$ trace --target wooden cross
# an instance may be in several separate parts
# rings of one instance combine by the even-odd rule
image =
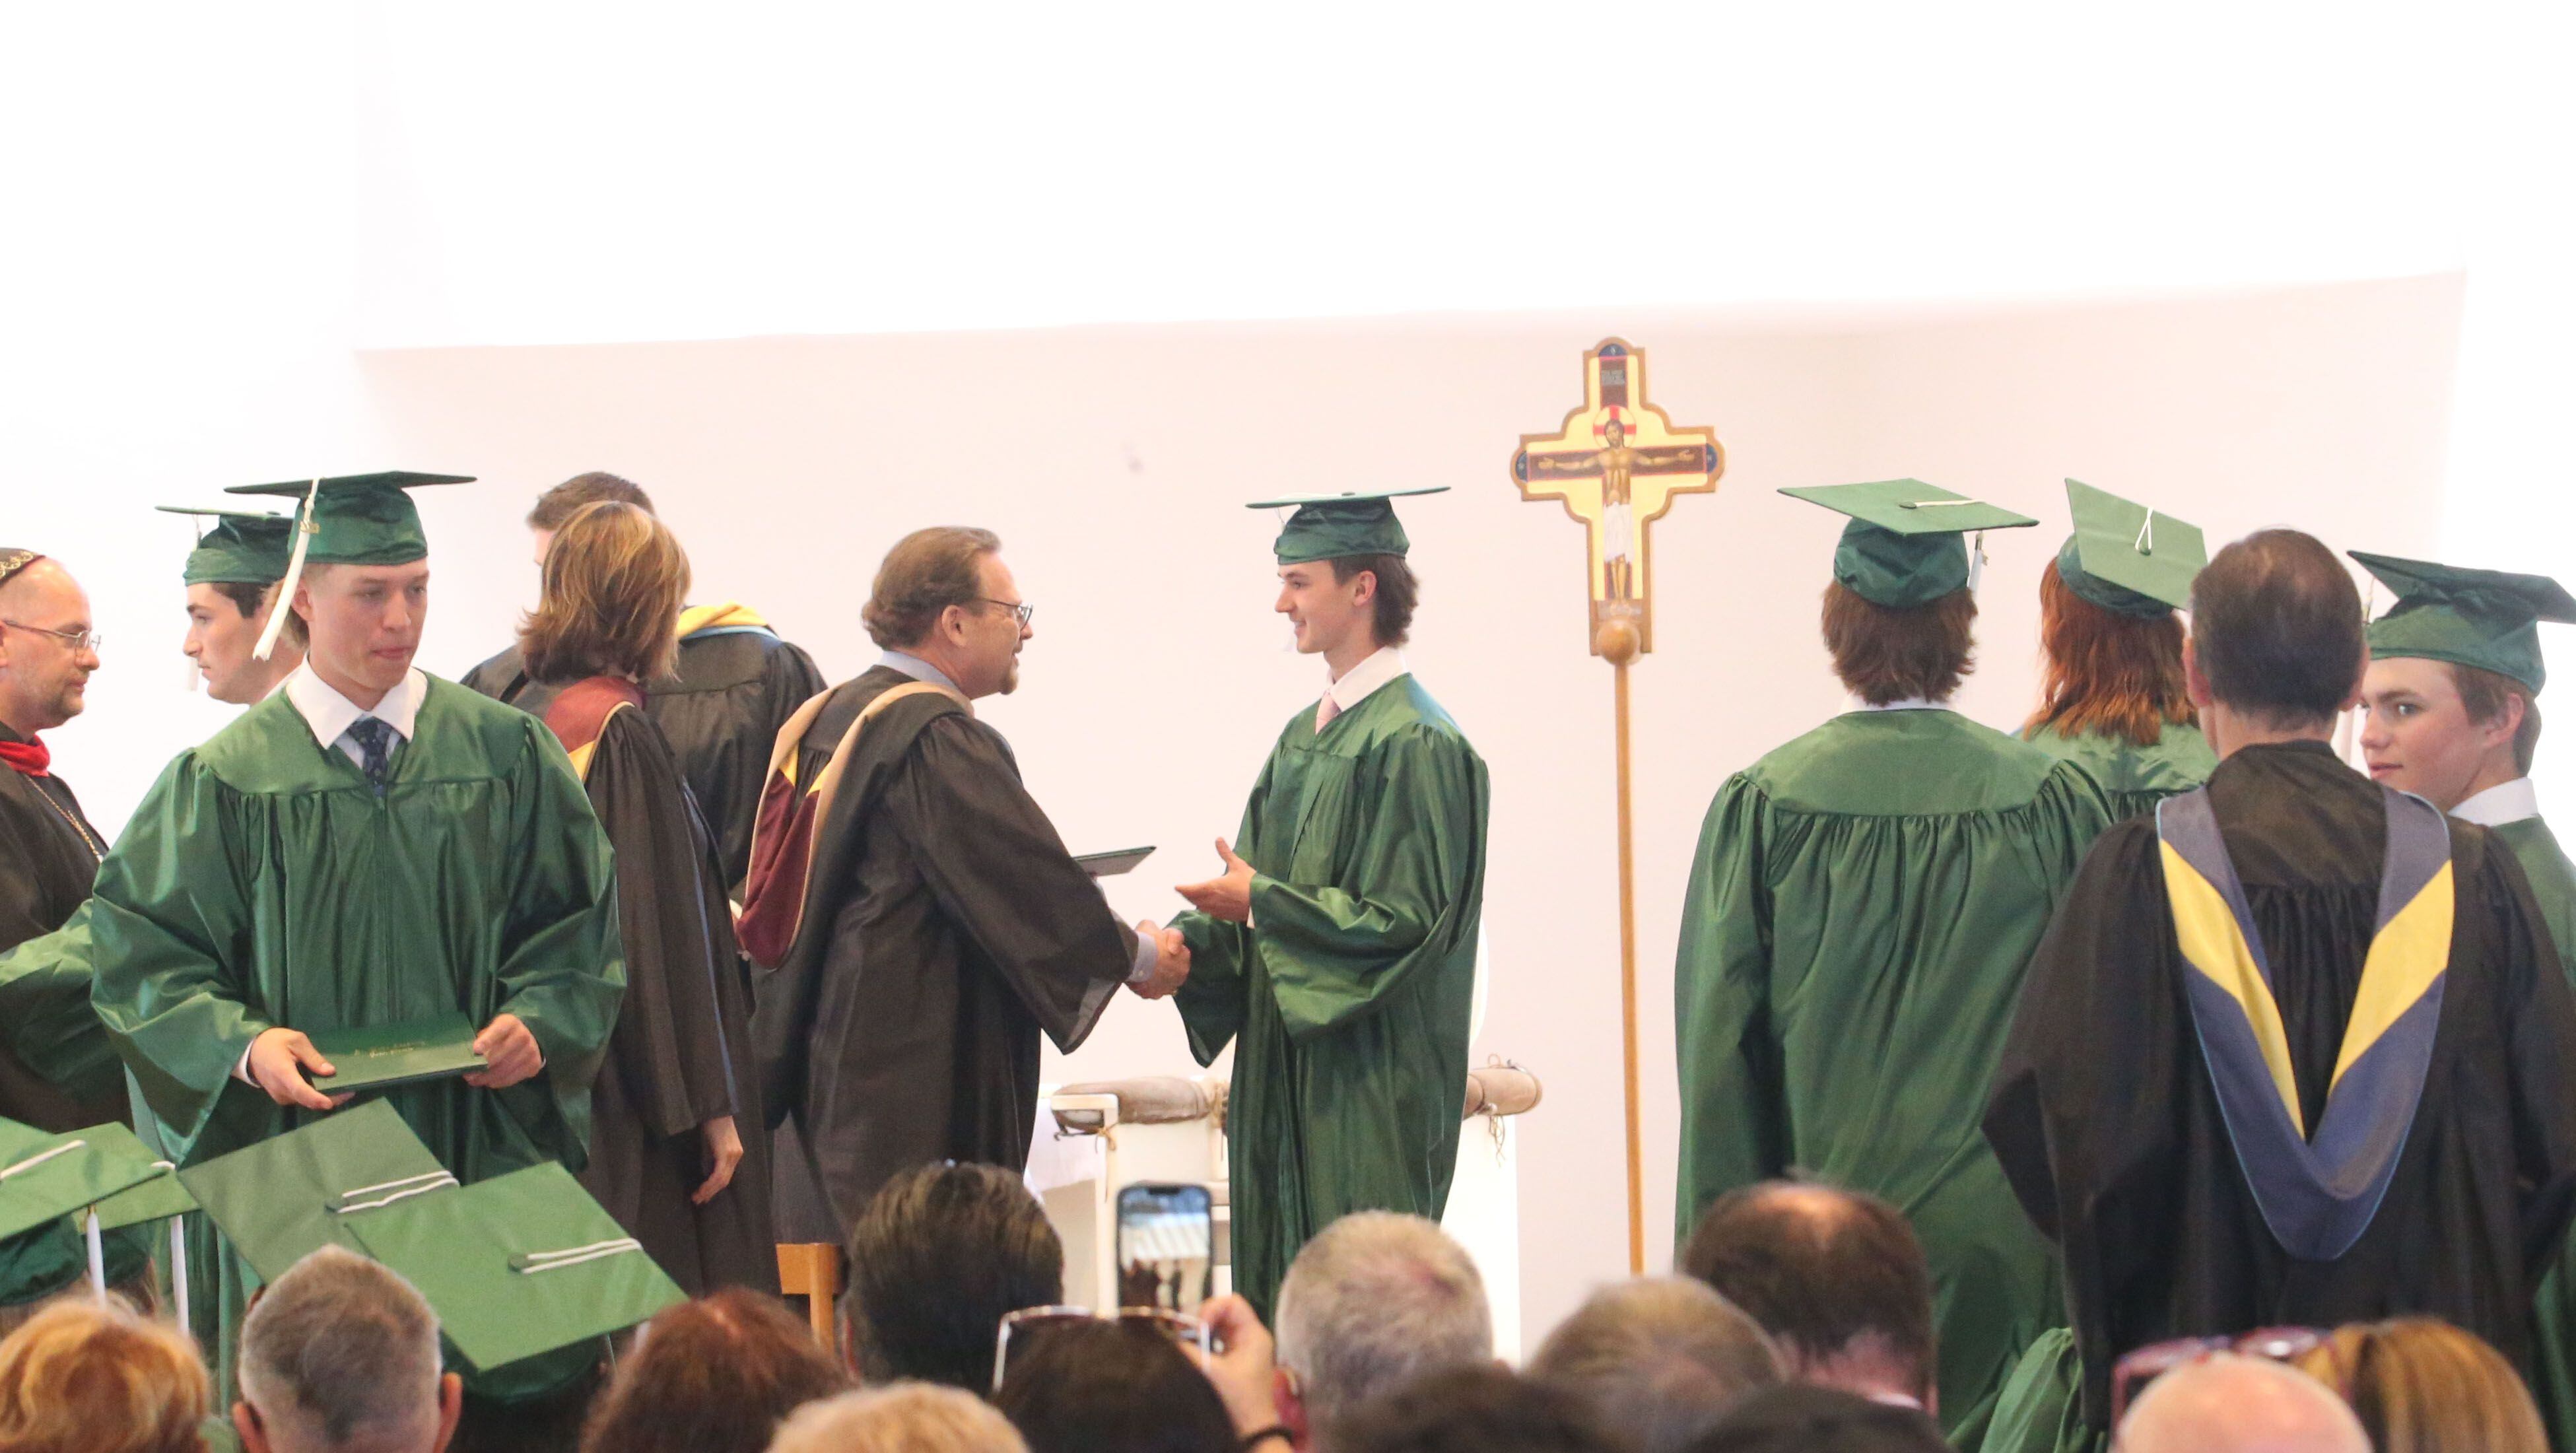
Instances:
[[[1567,414],[1558,433],[1524,435],[1512,462],[1512,476],[1525,500],[1556,500],[1589,531],[1588,584],[1593,654],[1614,656],[1625,641],[1619,622],[1635,632],[1630,657],[1652,650],[1649,528],[1682,493],[1715,491],[1724,467],[1724,451],[1711,428],[1676,427],[1646,396],[1644,355],[1621,339],[1607,339],[1584,355],[1585,403]]]

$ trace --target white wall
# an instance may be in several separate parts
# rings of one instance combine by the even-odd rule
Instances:
[[[1319,666],[1284,650],[1267,548],[1277,522],[1240,501],[1358,481],[1456,486],[1404,510],[1427,589],[1411,661],[1488,757],[1495,789],[1487,920],[1495,984],[1477,1055],[1510,1054],[1547,1080],[1548,1102],[1522,1123],[1523,1269],[1529,1326],[1542,1329],[1624,1260],[1608,673],[1582,649],[1580,535],[1555,506],[1521,505],[1504,472],[1519,432],[1552,426],[1578,396],[1580,351],[1614,328],[1649,349],[1653,394],[1680,422],[1718,425],[1732,469],[1717,497],[1685,499],[1658,532],[1660,650],[1636,674],[1650,1246],[1665,1258],[1675,1124],[1668,978],[1685,871],[1703,805],[1728,772],[1841,707],[1812,631],[1838,518],[1771,493],[1778,486],[1914,474],[2038,514],[2045,528],[1991,539],[1982,666],[1963,698],[1971,714],[2009,725],[2031,701],[2035,577],[2063,534],[2062,475],[2150,498],[2225,539],[2266,523],[2296,522],[2340,545],[2431,550],[2461,284],[2448,277],[2143,304],[2011,310],[1821,330],[1673,312],[552,348],[430,350],[366,354],[362,373],[393,465],[483,474],[488,484],[424,493],[439,571],[426,663],[456,673],[503,640],[535,584],[518,521],[536,490],[583,468],[609,467],[645,483],[691,549],[702,598],[754,603],[841,679],[871,659],[856,612],[882,549],[918,524],[965,521],[999,529],[1037,617],[1020,693],[985,712],[1013,741],[1031,787],[1078,849],[1156,842],[1165,850],[1110,894],[1131,917],[1169,913],[1171,883],[1206,875],[1278,724],[1320,688]],[[1190,1067],[1173,1011],[1122,999],[1083,1052],[1050,1079]]]

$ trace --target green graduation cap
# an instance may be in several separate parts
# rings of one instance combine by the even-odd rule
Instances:
[[[473,477],[403,471],[387,472],[231,487],[226,493],[283,497],[300,502],[299,516],[309,516],[314,528],[303,557],[310,562],[369,565],[405,564],[427,557],[427,545],[416,508],[407,490],[418,487],[472,482]]]
[[[2152,619],[2189,607],[2191,583],[2208,559],[2203,534],[2196,526],[2070,478],[2065,481],[2074,530],[2055,560],[2062,580],[2078,597],[2115,614]]]
[[[215,523],[206,529],[187,558],[182,579],[186,585],[235,583],[267,586],[283,579],[287,572],[294,529],[293,517],[276,512],[160,505],[159,512],[214,519]]]
[[[453,1188],[457,1183],[387,1101],[375,1100],[327,1114],[298,1129],[181,1170],[180,1179],[263,1281],[273,1281],[306,1255],[328,1243],[363,1251],[352,1231],[355,1224],[429,1193]]]
[[[2550,577],[2458,567],[2355,551],[2348,553],[2397,595],[2396,605],[2366,629],[2373,659],[2420,657],[2494,671],[2539,692],[2545,676],[2536,623],[2576,623],[2576,599]]]
[[[11,1237],[102,1203],[164,1174],[162,1169],[127,1128],[110,1124],[54,1135],[14,1121],[0,1120],[0,1238]]]
[[[415,1198],[353,1222],[362,1251],[409,1280],[436,1311],[447,1338],[476,1373],[487,1374],[569,1349],[585,1350],[600,1337],[640,1323],[687,1296],[560,1164],[548,1162],[451,1191]]]
[[[1283,566],[1335,558],[1377,554],[1406,556],[1410,543],[1389,502],[1393,499],[1448,491],[1448,485],[1355,491],[1254,501],[1246,507],[1255,509],[1296,507],[1273,547],[1278,563]]]
[[[1782,488],[1781,493],[1851,516],[1838,545],[1833,566],[1836,580],[1863,598],[1892,609],[1925,606],[1971,583],[1969,551],[1963,535],[1982,531],[2036,526],[2035,519],[1910,478],[1832,486]]]

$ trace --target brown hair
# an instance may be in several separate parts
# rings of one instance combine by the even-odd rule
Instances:
[[[2427,1316],[2343,1326],[2297,1361],[2298,1368],[2332,1388],[2353,1408],[2378,1453],[2545,1453],[2548,1444],[2532,1398],[2511,1364],[2496,1350],[2472,1334]]]
[[[881,649],[899,650],[922,643],[947,607],[972,605],[982,594],[980,567],[983,557],[1000,551],[1001,541],[992,531],[969,527],[929,527],[909,533],[888,552],[877,573],[861,617],[871,638]]]
[[[274,584],[223,581],[209,583],[212,589],[235,606],[238,614],[246,620],[256,617]],[[308,646],[308,636],[304,619],[281,603],[286,619],[280,639],[301,652]]]
[[[2527,776],[2531,770],[2541,729],[2541,713],[2532,690],[2515,679],[2496,672],[2454,663],[2443,663],[2448,665],[2469,720],[2483,726],[2503,715],[2508,699],[2521,699],[2524,711],[2512,743],[2517,772]]]
[[[603,502],[584,506],[565,523],[545,557],[540,605],[523,620],[520,637],[528,675],[538,681],[573,681],[601,675],[626,675],[643,682],[670,675],[677,655],[677,618],[690,581],[689,564],[675,536],[646,510],[625,503]]]
[[[1336,557],[1330,560],[1336,583],[1345,583],[1356,573],[1369,572],[1376,577],[1376,591],[1372,599],[1372,623],[1374,639],[1381,647],[1403,645],[1409,637],[1409,628],[1418,602],[1419,582],[1405,557],[1389,554]]]
[[[2172,612],[2150,619],[2119,614],[2087,601],[2065,584],[2054,560],[2044,567],[2041,583],[2042,703],[2024,730],[2053,726],[2063,735],[2119,738],[2142,748],[2156,744],[2166,726],[2193,722],[2182,660],[2183,630]]]
[[[2206,687],[2216,700],[2273,729],[2287,729],[2330,723],[2349,699],[2366,658],[2361,599],[2349,573],[2321,541],[2296,530],[2274,529],[2254,533],[2223,548],[2197,576],[2192,587],[2191,645]]]
[[[1978,609],[1972,591],[1958,589],[1922,607],[1900,608],[1877,605],[1835,581],[1827,586],[1823,595],[1822,634],[1838,677],[1854,694],[1873,707],[1911,698],[1945,700],[1974,669],[1972,626]]]
[[[147,1320],[124,1302],[66,1298],[54,1302],[0,1344],[0,1445],[16,1453],[204,1453],[199,1424],[208,1414],[211,1383],[192,1342],[172,1325]]]
[[[845,1389],[849,1380],[835,1359],[819,1346],[807,1325],[775,1299],[737,1286],[673,1308],[654,1318],[596,1406],[582,1440],[584,1453],[759,1453],[768,1447],[779,1423],[798,1406]]]
[[[577,475],[543,492],[525,520],[530,529],[558,531],[584,506],[601,502],[623,503],[653,514],[653,506],[647,493],[639,486],[619,476],[603,471],[592,471]]]

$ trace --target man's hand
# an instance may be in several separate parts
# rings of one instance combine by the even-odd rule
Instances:
[[[1253,867],[1234,853],[1226,839],[1218,838],[1215,846],[1227,869],[1223,876],[1195,884],[1181,885],[1176,890],[1196,908],[1214,918],[1239,923],[1249,922],[1251,910],[1250,895],[1254,874]]]
[[[1229,1294],[1208,1300],[1198,1315],[1222,1349],[1200,1360],[1195,1347],[1184,1346],[1219,1393],[1239,1438],[1280,1425],[1274,1395],[1276,1377],[1274,1340],[1245,1299]]]
[[[1191,966],[1191,956],[1185,939],[1179,930],[1159,927],[1148,920],[1135,925],[1140,936],[1153,938],[1157,944],[1157,961],[1153,970],[1145,980],[1129,984],[1138,997],[1150,1000],[1163,998],[1173,994],[1186,980]]]
[[[306,1081],[304,1070],[327,1076],[336,1072],[303,1032],[278,1026],[262,1032],[254,1041],[248,1056],[248,1072],[254,1084],[280,1106],[326,1111],[347,1103],[351,1095],[326,1096]]]
[[[463,1077],[467,1085],[498,1090],[529,1080],[543,1068],[543,1055],[532,1033],[516,1015],[501,1013],[478,1034],[470,1047],[487,1060],[486,1068]]]
[[[692,1204],[704,1205],[727,1187],[743,1155],[744,1148],[733,1116],[721,1116],[702,1123],[701,1130],[707,1149],[711,1171],[704,1183],[691,1195]]]

